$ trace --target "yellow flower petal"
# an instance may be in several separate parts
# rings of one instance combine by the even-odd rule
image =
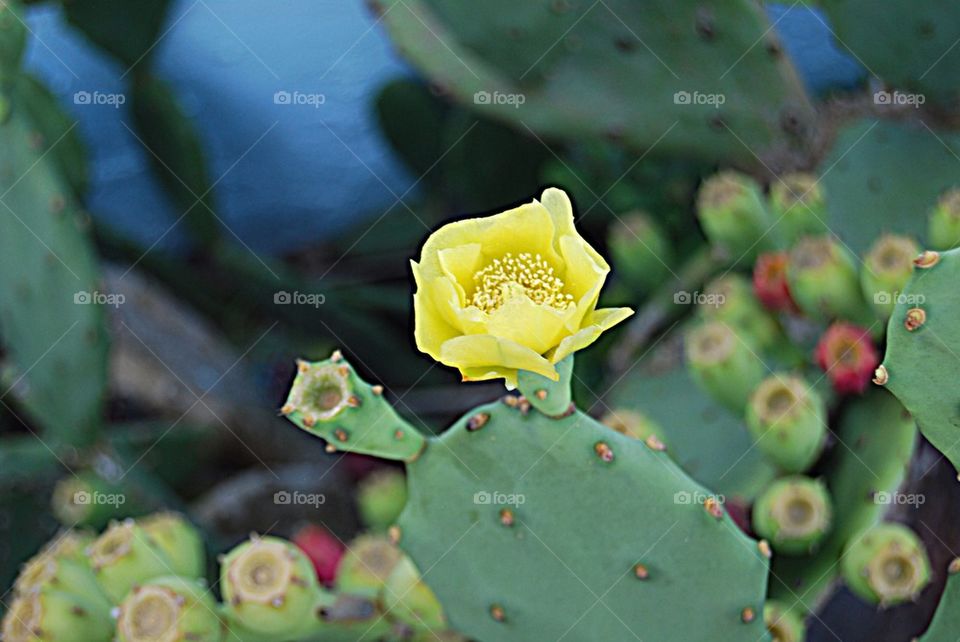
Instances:
[[[481,245],[477,243],[470,243],[464,245],[443,249],[438,252],[438,259],[443,272],[454,284],[458,292],[461,306],[467,305],[466,297],[472,290],[473,276],[482,266],[484,259]]]
[[[521,369],[537,373],[556,381],[559,376],[553,365],[542,356],[529,348],[503,338],[491,335],[466,335],[449,339],[440,346],[440,362],[462,369],[479,368],[500,371]]]
[[[565,311],[537,304],[525,296],[510,298],[500,308],[489,314],[486,324],[487,333],[504,338],[530,348],[538,354],[542,354],[557,344],[565,327],[565,321],[577,311],[572,305]]]
[[[595,311],[590,317],[587,324],[580,330],[574,334],[564,338],[549,356],[550,363],[557,363],[569,355],[590,345],[606,330],[632,315],[634,311],[629,308],[609,308]]]

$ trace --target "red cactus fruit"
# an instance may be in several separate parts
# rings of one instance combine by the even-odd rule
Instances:
[[[787,252],[768,252],[760,255],[756,261],[753,273],[753,287],[756,296],[766,308],[775,311],[797,312],[798,309],[789,291],[786,274],[788,256]]]
[[[326,585],[332,585],[337,576],[337,570],[345,548],[343,544],[325,528],[313,524],[309,524],[297,530],[291,541],[302,550],[313,563],[319,580]]]
[[[834,322],[821,337],[815,350],[815,361],[827,374],[837,392],[843,394],[859,394],[865,390],[879,362],[878,354],[867,330],[859,326],[843,322]]]

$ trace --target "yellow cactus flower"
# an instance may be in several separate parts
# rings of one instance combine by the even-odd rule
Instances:
[[[417,288],[414,298],[415,337],[418,348],[443,364],[458,368],[466,381],[504,378],[510,387],[516,387],[518,371],[525,370],[558,380],[555,364],[572,353],[593,343],[602,332],[628,317],[633,311],[628,308],[596,309],[599,292],[610,269],[606,261],[575,231],[572,204],[564,191],[552,187],[543,192],[541,199],[489,217],[467,219],[447,224],[430,235],[423,247],[419,262],[411,262]]]

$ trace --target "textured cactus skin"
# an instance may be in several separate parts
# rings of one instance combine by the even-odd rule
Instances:
[[[99,271],[69,184],[62,178],[55,159],[34,148],[35,130],[27,118],[25,103],[15,102],[12,116],[0,126],[0,193],[5,194],[0,205],[0,324],[16,365],[23,374],[24,405],[53,440],[80,445],[91,440],[100,421],[102,395],[105,387],[107,342],[101,305],[75,303],[76,293],[96,293]]]
[[[949,566],[947,583],[932,621],[924,634],[919,638],[919,642],[955,642],[960,635],[960,574],[960,564],[955,560]]]
[[[877,494],[895,492],[906,477],[910,460],[915,447],[917,433],[915,425],[895,398],[879,390],[874,390],[850,403],[834,429],[838,440],[847,445],[835,449],[824,465],[824,479],[834,501],[834,521],[832,529],[812,557],[774,556],[771,574],[771,597],[779,600],[790,609],[813,610],[838,573],[837,562],[845,545],[865,529],[881,519],[888,506],[876,501]]]
[[[582,138],[613,137],[635,147],[646,148],[654,144],[668,153],[692,154],[708,161],[721,159],[753,164],[757,162],[747,147],[762,157],[784,152],[795,145],[795,135],[812,129],[812,112],[792,67],[779,52],[760,8],[744,0],[702,6],[664,1],[640,4],[618,0],[597,7],[585,2],[541,0],[519,4],[510,0],[496,0],[479,5],[465,0],[376,0],[372,3],[404,56],[462,102],[473,103],[475,92],[524,95],[521,107],[492,100],[475,108],[490,116],[526,126],[542,135]],[[675,92],[723,93],[726,101],[720,107],[675,101]],[[635,100],[632,87],[644,86],[645,100]],[[750,92],[728,92],[733,87],[750,87]],[[729,130],[745,141],[740,146]],[[658,140],[677,121],[679,126]],[[647,19],[651,15],[662,16],[657,22]]]
[[[887,330],[887,347],[882,366],[888,378],[884,386],[895,394],[915,418],[925,437],[956,466],[960,469],[960,400],[956,386],[960,365],[953,352],[960,343],[960,301],[956,294],[956,285],[960,276],[960,248],[938,254],[936,264],[926,268],[918,266],[892,313]],[[926,321],[911,331],[904,325],[910,308],[923,309]]]
[[[856,54],[863,64],[889,84],[902,90],[924,93],[928,101],[948,102],[960,96],[960,53],[953,47],[960,24],[960,17],[956,5],[949,3],[918,4],[903,0],[883,3],[883,11],[877,11],[877,5],[869,0],[823,0],[822,5],[835,29],[837,38]],[[864,15],[870,15],[870,20],[864,20]]]
[[[398,539],[441,601],[452,628],[477,639],[518,640],[557,638],[568,632],[573,639],[618,639],[631,633],[648,639],[758,639],[764,637],[762,618],[740,618],[744,608],[759,614],[765,592],[767,560],[722,510],[716,517],[700,503],[708,492],[678,469],[667,454],[611,430],[576,410],[554,418],[541,413],[521,399],[509,397],[472,410],[438,438],[431,438],[420,456],[407,463],[409,499],[398,521]],[[684,603],[683,613],[664,614],[663,604]],[[586,610],[586,605],[603,594],[606,607]],[[638,579],[634,566],[643,563],[650,577]],[[689,610],[701,614],[697,619],[685,616]],[[513,505],[499,503],[515,494]],[[669,537],[674,527],[684,538]]]

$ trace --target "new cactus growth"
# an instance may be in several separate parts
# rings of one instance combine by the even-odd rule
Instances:
[[[704,319],[725,322],[750,344],[762,350],[770,349],[782,341],[782,331],[774,317],[766,310],[757,297],[750,281],[739,274],[729,273],[708,283],[704,291],[705,304],[698,307],[698,312]]]
[[[783,604],[775,600],[770,600],[764,606],[764,621],[772,642],[802,642],[805,638],[805,628],[802,618],[795,612],[790,610]]]
[[[162,550],[170,564],[171,574],[194,578],[203,576],[206,571],[206,554],[201,532],[182,515],[170,512],[161,512],[139,520],[139,524],[156,545]]]
[[[111,642],[114,629],[109,610],[88,601],[82,596],[48,587],[20,594],[14,599],[3,621],[3,642]]]
[[[755,532],[769,541],[776,552],[791,553],[805,553],[815,548],[830,528],[833,513],[832,502],[824,484],[819,480],[797,475],[780,479],[770,485],[754,504],[752,515],[752,524]]]
[[[885,320],[889,318],[897,300],[913,272],[913,262],[919,251],[918,247],[914,241],[907,237],[888,234],[878,238],[865,257],[864,266],[860,273],[862,290],[865,298],[873,307],[881,319]]]
[[[421,578],[421,574],[409,558],[403,557],[392,570],[384,587],[384,602],[388,613],[416,630],[442,630],[446,628],[445,617],[441,606],[433,592]]]
[[[806,314],[815,319],[830,320],[840,318],[861,323],[872,319],[862,295],[855,259],[846,248],[829,235],[802,238],[790,251],[787,274],[791,293],[799,308]]]
[[[221,586],[228,620],[260,635],[278,638],[295,638],[305,627],[311,624],[321,598],[321,590],[312,563],[300,549],[280,538],[255,536],[226,554],[221,564]]]
[[[879,358],[869,333],[866,329],[845,322],[835,322],[829,326],[818,342],[815,352],[815,359],[818,365],[825,373],[832,383],[835,390],[841,394],[860,394],[866,389],[879,362]]]
[[[826,433],[826,411],[824,400],[799,376],[775,374],[763,380],[751,396],[746,411],[747,425],[760,450],[773,462],[786,472],[802,472],[816,460],[823,445]]]
[[[947,250],[952,249],[960,245],[960,188],[952,188],[943,194],[929,215],[927,240],[931,248],[935,250]]]
[[[116,629],[118,642],[220,642],[224,639],[225,627],[217,613],[217,606],[204,584],[196,580],[173,576],[158,578],[139,586],[135,586],[119,606]]]
[[[694,379],[704,390],[736,414],[742,413],[750,395],[763,378],[766,367],[749,345],[728,325],[720,321],[712,321],[701,325],[688,332],[685,341],[687,360]]]
[[[772,181],[770,185],[770,207],[779,239],[789,247],[805,236],[815,236],[828,233],[826,222],[828,218],[825,195],[816,176],[804,173],[788,173]]]
[[[866,601],[887,606],[914,599],[930,580],[930,566],[926,551],[921,541],[913,531],[903,525],[894,523],[883,523],[870,528],[848,546],[841,561],[841,567],[844,579],[851,590]]]
[[[729,261],[737,263],[743,260],[752,261],[756,254],[771,244],[768,234],[772,222],[760,186],[748,176],[728,171],[708,178],[701,187],[697,199],[697,215],[708,239],[714,247],[720,250]]]
[[[383,532],[394,523],[402,511],[407,499],[406,477],[399,471],[392,469],[383,469],[374,472],[359,483],[357,501],[361,518],[366,526],[373,531]]]
[[[753,289],[758,300],[768,309],[772,311],[794,312],[799,311],[790,293],[786,272],[787,268],[788,256],[786,252],[771,252],[762,254],[757,258],[753,272]]]
[[[351,543],[340,563],[336,583],[337,589],[345,593],[374,597],[380,593],[393,570],[402,558],[403,554],[388,538],[377,535],[360,536]]]
[[[81,596],[102,609],[109,609],[110,602],[98,583],[96,578],[85,560],[75,559],[55,551],[42,551],[25,565],[15,585],[15,590],[20,594],[26,594],[48,588]]]
[[[950,563],[947,569],[947,581],[945,589],[933,618],[926,632],[919,638],[919,642],[956,642],[956,638],[960,629],[960,584],[960,558],[954,558]]]
[[[133,587],[156,577],[173,574],[171,562],[161,548],[147,532],[131,518],[122,522],[114,522],[87,550],[91,567],[104,591],[114,603],[119,603]]]

